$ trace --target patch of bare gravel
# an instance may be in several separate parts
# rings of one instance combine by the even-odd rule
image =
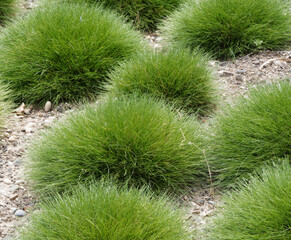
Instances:
[[[249,55],[242,57],[236,59],[231,61],[213,61],[210,63],[217,68],[217,72],[219,81],[222,87],[222,95],[226,100],[230,100],[236,95],[245,94],[249,87],[252,86],[263,83],[270,83],[276,81],[280,81],[283,79],[291,79],[291,51],[265,51],[257,54]]]
[[[4,239],[16,230],[15,229],[27,219],[27,215],[33,210],[36,199],[28,190],[28,184],[24,175],[24,170],[23,161],[28,143],[37,133],[39,131],[49,127],[51,123],[64,114],[65,106],[60,105],[56,110],[50,112],[46,112],[42,110],[30,110],[30,108],[23,109],[28,113],[11,113],[7,120],[8,126],[1,131],[0,136],[1,141],[0,144],[0,239]]]

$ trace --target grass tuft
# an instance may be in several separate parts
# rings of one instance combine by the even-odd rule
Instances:
[[[138,97],[134,95],[117,98],[108,97],[102,100],[95,106],[85,106],[83,110],[73,114],[64,120],[35,140],[29,151],[29,176],[33,180],[36,191],[40,194],[48,195],[52,193],[65,191],[69,185],[73,185],[93,179],[100,179],[104,177],[112,177],[121,183],[126,182],[130,185],[138,186],[149,185],[156,191],[169,191],[177,193],[205,180],[204,176],[206,172],[202,150],[204,142],[199,123],[193,118],[185,117],[174,112],[175,110],[159,101],[144,96]]]
[[[203,115],[210,113],[214,109],[216,100],[215,96],[216,92],[213,81],[213,75],[211,70],[208,66],[208,58],[199,52],[192,54],[186,49],[173,49],[166,52],[157,52],[149,51],[136,55],[131,59],[125,62],[120,63],[120,65],[116,67],[114,71],[109,74],[109,84],[106,89],[115,95],[136,93],[143,94],[148,94],[155,97],[164,99],[171,104],[175,103],[178,107],[190,112],[194,112]]]
[[[186,229],[186,225],[183,221],[183,212],[175,205],[170,203],[168,198],[164,196],[158,198],[154,195],[144,188],[140,190],[133,189],[119,188],[114,185],[102,182],[93,184],[89,188],[82,186],[75,188],[72,195],[57,196],[54,201],[45,203],[41,205],[41,212],[33,216],[29,226],[22,232],[21,239],[26,240],[43,239],[60,240],[107,239],[114,240],[127,239],[139,239],[182,240],[191,239],[190,234]]]
[[[120,14],[125,16],[130,22],[133,22],[134,26],[139,30],[147,32],[154,32],[157,28],[157,24],[168,15],[178,7],[180,3],[185,0],[133,0],[135,1],[129,0],[53,0],[53,2],[60,2],[83,3],[90,3],[92,4],[99,3],[103,4],[106,8],[114,10]],[[52,0],[44,0],[47,2],[52,2]]]
[[[215,127],[213,135],[210,139],[211,150],[208,156],[211,158],[212,168],[220,174],[216,177],[221,184],[231,184],[242,178],[247,178],[249,173],[251,173],[265,163],[275,158],[279,158],[290,157],[291,141],[291,106],[290,102],[291,90],[290,80],[283,81],[251,89],[247,97],[243,97],[233,106],[228,106],[216,119]]]
[[[288,4],[280,0],[243,0],[188,0],[180,9],[175,12],[165,21],[161,27],[163,34],[175,45],[186,47],[193,49],[199,47],[219,59],[224,59],[231,58],[250,53],[268,49],[273,50],[283,49],[290,46],[291,30],[291,13],[288,9]]]
[[[1,0],[0,3],[0,25],[3,25],[6,20],[13,14],[15,10],[15,5],[14,7],[15,1],[16,0]]]
[[[105,81],[105,75],[117,62],[125,59],[142,48],[142,39],[139,33],[133,30],[130,25],[124,23],[124,19],[98,5],[93,7],[85,4],[76,5],[63,3],[49,5],[35,9],[30,14],[7,25],[0,38],[0,76],[2,81],[8,84],[16,103],[25,102],[31,104],[43,104],[49,100],[54,103],[79,101],[84,98],[92,98],[99,93],[101,84]]]
[[[212,240],[279,240],[289,240],[291,235],[291,203],[290,199],[291,193],[291,169],[289,161],[284,161],[283,164],[265,167],[260,173],[252,176],[248,184],[244,182],[240,184],[239,188],[229,194],[225,199],[225,205],[221,212],[208,229],[210,234],[207,239]]]

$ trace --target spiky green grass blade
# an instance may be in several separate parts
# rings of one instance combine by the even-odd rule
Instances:
[[[185,49],[172,49],[166,52],[158,52],[148,51],[137,55],[126,62],[121,62],[109,76],[109,84],[106,89],[116,95],[135,93],[146,94],[159,98],[163,98],[170,104],[174,103],[181,108],[189,112],[194,112],[203,115],[210,113],[214,109],[217,96],[213,79],[212,71],[208,65],[208,58],[201,53],[191,54],[189,50]]]
[[[103,4],[106,8],[111,9],[116,11],[120,14],[126,16],[129,21],[134,23],[137,29],[147,32],[154,32],[157,28],[157,24],[169,14],[178,7],[183,0],[133,0],[135,1],[129,0],[42,0],[48,3],[55,2],[63,2],[80,3],[84,2],[89,3],[99,3]]]
[[[201,182],[206,171],[202,151],[204,142],[199,123],[195,120],[179,115],[170,107],[159,101],[145,97],[130,96],[117,98],[108,98],[101,101],[95,106],[86,106],[83,110],[72,115],[59,123],[50,130],[44,133],[42,137],[36,139],[29,150],[29,174],[35,185],[35,189],[41,194],[48,194],[56,192],[61,192],[67,189],[69,185],[75,185],[79,182],[84,182],[91,178],[98,179],[107,176],[113,177],[122,183],[126,181],[129,185],[140,186],[144,184],[150,185],[154,190],[169,190],[173,192],[179,192],[196,183]]]
[[[183,212],[174,205],[170,203],[168,198],[164,197],[157,197],[144,188],[140,190],[133,189],[119,188],[112,184],[104,183],[96,183],[88,188],[80,186],[74,190],[72,195],[57,196],[54,201],[41,205],[41,212],[34,215],[28,227],[22,234],[20,239],[25,240],[47,239],[54,240],[62,240],[105,239],[115,240],[132,239],[145,239],[152,240],[156,239],[165,240],[190,240],[190,234],[187,230],[183,218]]]
[[[124,22],[122,18],[98,5],[91,6],[84,4],[69,4],[63,3],[48,5],[44,7],[35,9],[26,17],[8,24],[0,38],[0,74],[1,80],[9,85],[16,102],[23,102],[37,104],[42,104],[49,100],[55,103],[77,101],[84,98],[90,98],[99,93],[101,84],[105,81],[105,75],[114,65],[142,48],[140,35]]]
[[[1,128],[4,127],[6,115],[7,115],[12,106],[11,102],[8,100],[9,96],[9,95],[5,87],[3,87],[5,86],[0,84],[0,130],[1,132]]]
[[[290,157],[291,141],[291,85],[290,80],[283,81],[251,89],[248,96],[242,98],[233,106],[226,107],[216,120],[214,132],[210,139],[211,150],[209,154],[211,161],[212,169],[218,171],[218,181],[222,184],[229,184],[233,183],[252,172],[266,162],[276,158]]]
[[[289,161],[285,161],[283,164],[265,167],[260,174],[253,175],[249,184],[242,183],[236,191],[234,191],[225,198],[225,205],[221,212],[208,229],[210,232],[207,240],[272,240],[289,240],[291,235],[291,203],[290,199],[291,193],[291,169]]]
[[[5,21],[12,15],[15,10],[15,0],[1,0],[0,5],[0,25],[4,24],[4,20]]]
[[[290,47],[291,29],[291,13],[288,8],[288,5],[281,0],[242,0],[188,0],[181,8],[174,13],[165,21],[161,27],[163,34],[175,45],[192,48],[200,47],[205,51],[220,59],[232,58],[252,52],[269,49],[276,50]]]

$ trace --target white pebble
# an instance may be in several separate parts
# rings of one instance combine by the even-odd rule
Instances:
[[[47,101],[44,108],[45,112],[49,112],[51,110],[52,104],[50,101]]]

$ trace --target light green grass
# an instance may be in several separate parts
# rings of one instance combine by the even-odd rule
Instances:
[[[98,5],[93,6],[84,4],[76,5],[62,3],[49,5],[34,9],[25,17],[8,24],[0,37],[0,79],[9,86],[16,103],[24,102],[28,104],[44,104],[47,100],[57,104],[61,102],[73,102],[85,98],[94,98],[100,91],[100,86],[105,80],[106,73],[119,61],[123,60],[143,48],[141,43],[142,39],[138,32],[133,30],[130,25],[124,23],[124,19]]]
[[[125,62],[120,63],[109,76],[109,84],[106,89],[115,95],[136,93],[143,94],[148,94],[157,98],[163,98],[170,104],[175,103],[178,107],[183,109],[188,112],[204,115],[208,114],[214,110],[216,102],[217,93],[214,82],[214,77],[212,73],[212,69],[208,66],[208,58],[201,53],[191,53],[186,49],[171,49],[167,51],[161,52],[148,51],[136,55],[131,59]]]
[[[291,13],[287,4],[281,0],[243,0],[187,0],[185,4],[180,9],[175,12],[162,24],[161,29],[165,37],[176,46],[188,47],[192,49],[198,47],[211,54],[216,58],[221,59],[231,58],[250,53],[268,49],[273,50],[277,50],[290,47],[291,29]]]
[[[90,239],[119,240],[141,240],[145,239],[150,240],[190,240],[190,232],[186,230],[186,225],[183,221],[183,211],[177,208],[177,206],[171,203],[166,196],[157,197],[144,188],[140,190],[133,189],[119,188],[112,184],[104,183],[95,183],[88,188],[80,186],[74,190],[72,195],[57,196],[54,201],[45,203],[41,205],[41,212],[33,216],[31,221],[20,237],[23,240],[39,240],[43,239],[58,240],[86,240]]]
[[[211,165],[213,170],[219,173],[217,177],[219,184],[226,185],[231,184],[244,177],[248,177],[249,174],[268,161],[279,158],[290,157],[291,141],[291,87],[290,80],[281,80],[281,82],[266,85],[251,89],[247,97],[243,97],[232,106],[226,107],[216,118],[213,128],[212,136],[209,139],[209,144],[211,148],[208,155],[211,161]]]
[[[204,176],[207,171],[202,150],[204,143],[200,124],[194,119],[180,115],[172,108],[159,101],[143,96],[139,97],[135,96],[109,98],[99,101],[96,106],[87,106],[81,111],[75,113],[57,124],[52,129],[47,131],[40,137],[34,140],[28,152],[29,158],[28,164],[29,177],[33,180],[36,191],[40,194],[48,195],[52,193],[65,191],[71,185],[75,185],[81,182],[85,182],[93,178],[112,177],[121,183],[128,182],[128,184],[136,186],[149,185],[156,191],[168,191],[177,193],[205,180]]]
[[[265,167],[260,173],[252,176],[249,183],[241,183],[238,189],[232,192],[224,199],[225,204],[214,221],[212,225],[208,227],[209,235],[206,239],[211,240],[289,240],[291,236],[291,203],[290,199],[291,193],[291,172],[290,161],[286,160],[283,164]]]

